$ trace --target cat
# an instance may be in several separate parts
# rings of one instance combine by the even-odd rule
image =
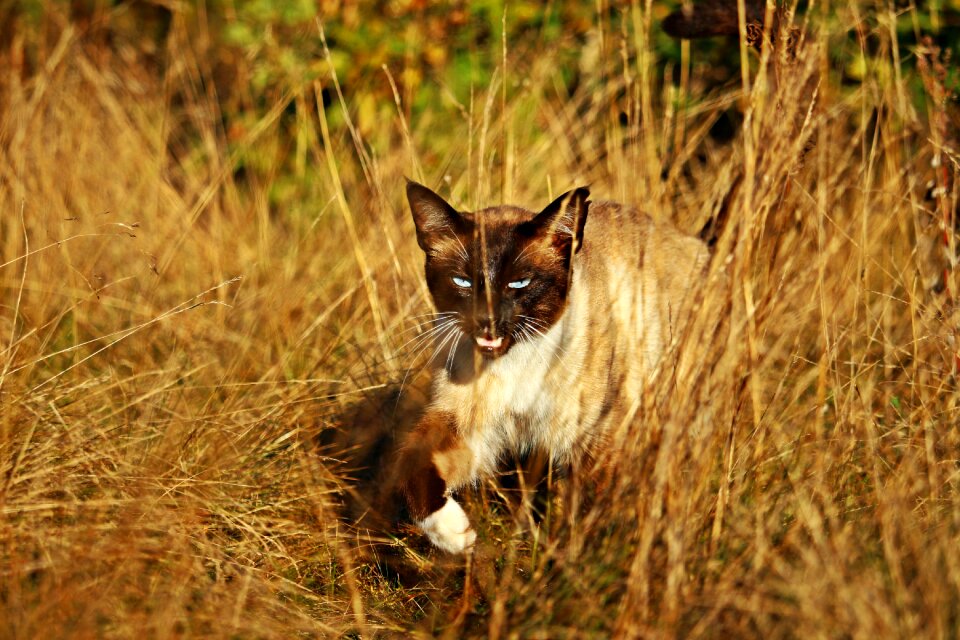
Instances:
[[[585,186],[559,196],[539,213],[515,206],[496,206],[473,212],[458,211],[426,186],[408,181],[407,196],[416,227],[417,242],[425,255],[425,279],[437,310],[432,331],[439,345],[430,404],[400,450],[395,482],[415,523],[435,546],[450,553],[463,553],[473,546],[477,536],[452,493],[494,472],[504,455],[537,449],[548,452],[557,465],[571,465],[603,448],[619,405],[638,400],[689,313],[692,287],[701,280],[709,256],[706,244],[629,206],[612,202],[591,202]]]

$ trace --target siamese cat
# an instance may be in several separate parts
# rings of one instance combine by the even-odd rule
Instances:
[[[706,244],[625,204],[588,201],[589,189],[582,187],[561,195],[540,212],[504,205],[471,212],[457,210],[424,185],[408,182],[407,193],[420,248],[425,252],[425,279],[437,310],[432,330],[439,345],[430,404],[400,452],[395,481],[416,524],[437,548],[459,554],[471,548],[477,537],[453,493],[496,471],[505,455],[536,449],[548,452],[557,465],[570,465],[592,455],[603,444],[614,422],[615,408],[638,401],[689,312],[692,286],[701,279],[708,256]]]

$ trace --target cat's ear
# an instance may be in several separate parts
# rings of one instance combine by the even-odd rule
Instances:
[[[582,245],[584,228],[587,216],[589,204],[589,187],[580,187],[562,195],[557,198],[527,224],[539,235],[552,237],[556,245],[566,248],[572,241],[572,253],[576,253]]]
[[[408,200],[416,227],[418,245],[426,252],[436,246],[438,238],[442,235],[447,236],[453,232],[460,224],[462,219],[459,213],[441,197],[428,188],[418,183],[408,180],[406,190]]]

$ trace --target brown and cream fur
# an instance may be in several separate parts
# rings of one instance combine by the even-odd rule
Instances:
[[[474,212],[458,212],[427,188],[410,182],[407,194],[417,227],[418,242],[425,252],[427,281],[446,331],[438,353],[432,400],[403,449],[397,467],[399,487],[413,518],[435,545],[453,553],[471,548],[475,537],[465,513],[452,497],[453,492],[495,471],[505,455],[536,449],[546,451],[557,464],[573,464],[603,447],[617,407],[639,400],[690,311],[692,285],[700,280],[708,254],[704,243],[625,204],[589,201],[584,187],[561,196],[540,213],[505,205]]]

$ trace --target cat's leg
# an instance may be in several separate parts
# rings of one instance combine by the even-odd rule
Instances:
[[[450,496],[451,492],[473,480],[472,461],[474,455],[457,433],[454,417],[448,413],[437,411],[428,411],[411,434],[401,452],[397,478],[400,492],[406,500],[409,512],[418,526],[436,547],[452,553],[463,553],[474,545],[476,536],[462,507]]]

